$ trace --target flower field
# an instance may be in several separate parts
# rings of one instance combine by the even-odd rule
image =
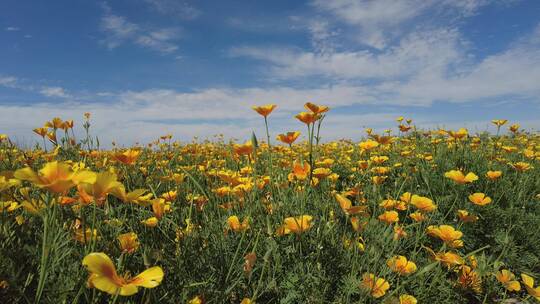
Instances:
[[[19,147],[6,135],[0,135],[0,303],[446,303],[540,303],[540,136],[504,120],[493,120],[492,133],[473,134],[464,128],[457,130],[423,130],[410,120],[399,117],[393,131],[378,132],[367,129],[361,141],[342,140],[329,142],[324,140],[325,117],[332,114],[328,107],[307,103],[304,111],[295,116],[299,130],[269,135],[275,104],[253,108],[266,128],[266,134],[248,134],[242,143],[225,141],[179,142],[167,134],[144,146],[100,148],[99,134],[92,134],[90,113],[86,113],[81,124],[56,118],[33,130],[39,142],[32,149]],[[81,128],[81,135],[75,136],[74,128]]]

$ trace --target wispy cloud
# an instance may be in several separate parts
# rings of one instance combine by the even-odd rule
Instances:
[[[20,28],[12,26],[8,26],[10,27],[6,27],[5,30],[6,31],[20,31]]]
[[[116,48],[127,42],[131,43],[166,54],[175,52],[179,47],[174,43],[181,38],[181,30],[178,28],[166,28],[152,29],[141,26],[132,22],[128,21],[126,17],[113,14],[109,6],[104,5],[105,14],[102,16],[100,25],[102,30],[106,35],[105,39],[102,42],[110,49]]]
[[[11,88],[15,88],[17,84],[17,78],[12,76],[0,76],[0,86],[10,87]]]
[[[197,18],[201,13],[201,11],[192,5],[185,1],[179,0],[143,0],[149,4],[157,11],[162,14],[169,15],[182,18],[188,20]]]
[[[322,13],[329,14],[334,22],[352,26],[354,30],[354,37],[363,44],[379,49],[383,49],[389,46],[392,39],[401,36],[410,26],[410,22],[416,18],[422,17],[427,14],[441,18],[450,15],[454,18],[466,17],[472,15],[481,7],[491,3],[502,2],[505,0],[496,0],[492,1],[482,0],[403,0],[399,1],[389,0],[335,0],[331,1],[319,0],[313,0],[312,5]]]
[[[71,95],[67,93],[65,89],[61,87],[43,87],[39,92],[43,95],[49,97],[71,98]]]

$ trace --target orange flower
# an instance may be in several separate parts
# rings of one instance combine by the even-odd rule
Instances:
[[[136,251],[139,247],[139,243],[137,234],[132,232],[122,234],[118,236],[118,238],[122,251],[128,253],[132,253]]]
[[[139,150],[129,149],[127,150],[122,152],[118,152],[114,154],[113,158],[119,162],[129,165],[130,165],[134,164],[138,158],[141,152]]]
[[[492,199],[484,194],[485,193],[474,193],[468,197],[471,202],[476,205],[480,206],[484,206],[491,203],[492,201]]]
[[[428,226],[426,230],[428,235],[436,237],[440,239],[444,242],[449,246],[453,248],[463,247],[463,241],[459,239],[464,235],[461,231],[453,229],[454,227],[447,225],[441,225],[439,226]]]
[[[390,224],[399,222],[399,216],[397,212],[395,211],[385,211],[383,214],[379,215],[378,219],[383,222],[387,224]]]
[[[462,171],[458,170],[452,170],[445,173],[445,177],[446,177],[453,180],[454,181],[459,184],[464,184],[471,183],[477,180],[478,180],[478,176],[471,172],[465,175]]]
[[[343,211],[346,215],[352,215],[361,213],[365,213],[367,206],[363,205],[364,206],[353,206],[351,201],[347,198],[346,197],[336,193],[335,198]]]
[[[395,272],[401,275],[408,275],[413,273],[416,272],[417,268],[416,264],[412,261],[408,261],[406,257],[405,256],[397,255],[387,260],[387,264],[390,269]]]
[[[321,114],[327,112],[329,109],[329,107],[325,106],[321,106],[308,102],[303,106],[308,110],[309,110],[315,114]]]
[[[422,213],[418,211],[417,211],[410,214],[409,215],[414,221],[419,222],[424,221],[426,218],[426,216]]]
[[[320,118],[320,115],[312,112],[301,112],[294,117],[298,119],[298,120],[308,125],[315,122],[316,121]]]
[[[276,234],[280,236],[285,235],[292,233],[299,234],[309,230],[313,226],[312,221],[313,217],[309,215],[301,215],[303,216],[291,217],[285,218],[282,226],[277,230]]]
[[[419,211],[424,212],[429,212],[433,211],[437,209],[437,205],[435,205],[431,199],[417,195],[412,195],[411,199],[410,200],[411,205],[415,206]]]
[[[371,296],[375,298],[379,298],[383,296],[390,287],[390,284],[383,278],[379,278],[375,277],[375,275],[371,273],[365,273],[362,278],[361,287],[365,289],[370,292]]]
[[[268,104],[262,106],[252,107],[252,109],[256,111],[258,113],[266,118],[277,106],[278,105],[272,104]]]
[[[487,177],[491,180],[495,180],[499,178],[502,174],[502,171],[489,171],[486,173],[486,177]]]
[[[465,262],[463,258],[458,255],[457,253],[451,252],[441,252],[435,253],[431,248],[425,247],[424,247],[428,252],[430,254],[432,259],[441,263],[449,268],[453,266],[461,265]]]
[[[299,131],[295,131],[293,132],[288,132],[285,134],[280,134],[277,136],[277,140],[289,145],[292,145],[300,135],[301,134]]]
[[[253,151],[253,145],[251,141],[249,140],[242,144],[234,144],[233,147],[235,154],[240,155],[248,155],[252,153]]]
[[[33,129],[33,132],[41,136],[41,137],[45,137],[46,136],[48,132],[48,128],[44,127],[40,128],[37,128]]]
[[[474,222],[478,220],[478,216],[472,215],[470,215],[468,211],[464,210],[457,210],[458,218],[465,223],[470,222]]]
[[[293,172],[289,174],[288,180],[292,181],[294,179],[301,180],[305,180],[309,175],[311,167],[310,166],[308,162],[304,162],[304,163],[296,161],[293,164]]]

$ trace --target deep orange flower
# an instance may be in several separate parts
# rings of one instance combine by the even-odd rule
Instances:
[[[320,115],[312,112],[301,112],[294,117],[298,119],[298,120],[308,125],[316,121],[320,118]]]

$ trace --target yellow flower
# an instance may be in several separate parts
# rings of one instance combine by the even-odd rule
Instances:
[[[377,141],[369,140],[365,140],[367,141],[360,142],[358,145],[361,150],[370,150],[379,146],[379,143]]]
[[[492,120],[491,122],[498,127],[499,127],[507,123],[508,120],[504,120],[500,119],[498,120]]]
[[[117,274],[116,269],[112,261],[105,253],[99,252],[89,253],[83,260],[82,263],[87,269],[90,274],[88,281],[89,286],[110,294],[114,295],[118,294],[124,296],[129,296],[138,292],[138,287],[153,288],[160,285],[164,275],[163,270],[158,266],[147,269],[138,275],[132,278],[120,276]]]
[[[533,168],[529,163],[523,162],[518,162],[514,163],[510,163],[510,164],[516,171],[523,172]]]
[[[471,172],[465,175],[462,171],[458,170],[452,170],[445,173],[445,177],[451,179],[455,182],[459,184],[464,184],[471,183],[477,180],[478,180],[478,176]]]
[[[24,180],[32,182],[35,185],[41,188],[45,188],[56,193],[63,193],[78,184],[83,182],[90,183],[94,183],[96,179],[96,174],[90,171],[83,170],[75,171],[71,168],[71,166],[65,163],[55,161],[48,163],[37,173],[28,167],[15,171],[14,177],[20,180]]]
[[[399,222],[399,216],[397,212],[395,211],[385,211],[383,214],[379,215],[378,219],[383,222],[387,224],[390,224]]]
[[[383,278],[379,278],[375,277],[375,275],[371,273],[365,273],[362,278],[361,287],[365,289],[370,292],[371,296],[375,298],[379,298],[385,295],[386,291],[390,288],[390,284]]]
[[[285,134],[281,134],[277,135],[277,140],[278,140],[289,145],[292,145],[300,135],[301,134],[299,131],[296,131],[292,132],[288,132]]]
[[[252,153],[253,151],[253,145],[251,141],[249,140],[242,144],[234,144],[233,147],[235,154],[240,155],[248,155]]]
[[[467,136],[468,134],[468,130],[464,128],[461,128],[457,131],[448,131],[448,135],[455,139],[461,139]]]
[[[526,289],[528,294],[535,298],[536,300],[540,301],[540,286],[534,287],[534,279],[528,275],[522,273],[521,276],[524,285]]]
[[[97,229],[93,229],[88,228],[83,232],[82,228],[79,229],[75,230],[74,235],[75,240],[79,242],[84,244],[90,241],[95,241],[101,238],[98,236]]]
[[[417,304],[417,300],[414,296],[406,294],[404,295],[400,295],[399,300],[399,304]]]
[[[140,150],[129,149],[123,152],[118,152],[114,154],[114,159],[120,162],[125,164],[130,165],[134,164],[138,158],[141,152]]]
[[[147,219],[142,221],[143,224],[148,227],[153,228],[151,227],[156,227],[158,225],[159,221],[156,217],[151,217]]]
[[[255,106],[251,108],[254,110],[265,118],[278,106],[274,104],[266,104],[268,105],[259,106]]]
[[[125,188],[121,183],[117,181],[117,175],[111,172],[105,171],[96,174],[95,182],[91,183],[81,183],[78,187],[79,196],[84,200],[84,203],[89,203],[93,201],[97,203],[98,205],[102,205],[109,194],[113,194],[121,199],[123,193],[125,192]]]
[[[378,185],[382,184],[388,177],[389,176],[374,176],[370,179],[372,179],[373,184]]]
[[[402,211],[407,209],[407,205],[405,202],[397,200],[391,199],[385,199],[387,200],[383,200],[379,205],[379,206],[384,208],[388,210],[391,209],[402,210]]]
[[[15,186],[18,186],[22,183],[17,179],[2,175],[0,175],[0,192],[1,192]]]
[[[511,124],[513,125],[509,126],[509,130],[514,133],[517,133],[519,131],[520,125],[518,124]]]
[[[417,268],[416,264],[412,261],[408,261],[406,257],[405,256],[397,255],[387,260],[387,264],[390,269],[395,272],[401,275],[408,275],[413,273],[416,272]]]
[[[136,251],[139,247],[140,245],[139,243],[137,234],[133,232],[129,232],[129,233],[122,234],[118,236],[119,244],[120,242],[120,247],[124,253],[132,253]]]
[[[313,176],[319,179],[322,179],[330,175],[332,172],[330,169],[326,168],[317,168],[313,170]]]
[[[249,298],[243,298],[241,302],[239,303],[242,304],[255,304],[255,302]]]
[[[417,195],[412,195],[411,199],[410,200],[410,204],[416,207],[419,211],[424,212],[429,212],[433,211],[437,209],[437,205],[435,205],[431,199]]]
[[[188,304],[204,304],[205,302],[202,296],[197,295],[197,296],[194,297],[188,301]]]
[[[227,222],[229,229],[233,230],[235,232],[241,232],[246,230],[249,229],[249,220],[248,218],[244,218],[244,219],[241,223],[239,219],[236,215],[235,215],[228,217]]]
[[[291,233],[300,234],[308,230],[312,227],[312,216],[308,215],[301,215],[303,216],[291,217],[285,218],[282,226],[278,228],[276,234],[281,236],[282,235],[286,235]]]
[[[440,239],[444,242],[451,247],[455,248],[462,247],[464,242],[459,239],[464,235],[461,231],[453,229],[454,227],[447,225],[441,225],[439,226],[428,226],[426,231],[428,235],[436,237]]]
[[[497,280],[504,285],[505,288],[509,291],[519,291],[521,290],[521,286],[519,282],[520,281],[515,280],[515,275],[511,272],[508,270],[504,269],[497,272],[496,275]]]
[[[492,199],[484,194],[485,193],[474,193],[468,197],[471,202],[476,205],[480,206],[484,206],[492,202]]]
[[[308,102],[303,106],[307,109],[316,114],[321,114],[326,112],[330,109],[328,108],[330,107],[317,105],[310,102]]]
[[[418,211],[417,211],[410,214],[409,215],[414,221],[419,222],[424,221],[426,218],[426,216],[422,213]]]
[[[502,171],[489,171],[486,173],[486,177],[487,177],[491,180],[495,180],[499,178],[502,174]]]
[[[425,247],[424,247],[428,252],[431,256],[432,259],[441,263],[449,268],[453,266],[461,265],[465,262],[463,258],[456,253],[452,252],[441,252],[435,253],[431,248]]]

